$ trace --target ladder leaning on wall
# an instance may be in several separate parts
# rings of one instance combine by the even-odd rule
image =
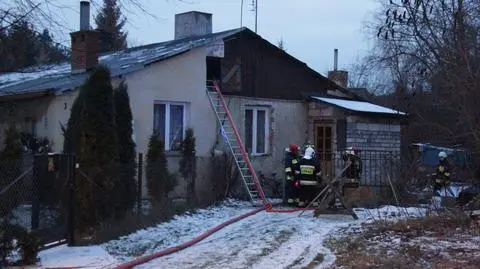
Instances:
[[[254,205],[263,205],[264,207],[271,208],[271,205],[266,198],[257,176],[254,170],[237,129],[235,126],[229,110],[224,98],[221,92],[217,81],[213,81],[213,86],[207,86],[207,95],[214,112],[219,123],[222,135],[234,158],[237,168],[251,200]]]

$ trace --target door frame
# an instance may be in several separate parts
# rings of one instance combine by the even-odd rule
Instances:
[[[314,123],[314,143],[316,147],[317,158],[318,158],[321,164],[322,176],[327,179],[332,180],[334,175],[334,168],[335,158],[334,154],[336,130],[336,125],[334,120],[315,120]],[[328,127],[331,129],[330,148],[329,157],[326,158],[323,145],[318,145],[318,127]],[[322,149],[321,153],[318,149]]]

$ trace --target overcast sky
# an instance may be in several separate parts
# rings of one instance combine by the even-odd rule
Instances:
[[[282,38],[288,53],[304,62],[317,71],[324,74],[333,67],[333,48],[339,48],[339,68],[346,68],[363,54],[370,44],[362,30],[362,22],[370,17],[379,0],[259,0],[258,23],[258,32],[262,37],[275,44]],[[154,14],[156,18],[147,15],[138,10],[131,7],[125,13],[129,21],[127,28],[132,46],[169,40],[173,39],[174,31],[174,14],[194,10],[213,13],[213,31],[220,31],[240,27],[240,12],[241,0],[139,0],[150,13]],[[57,0],[72,8],[65,9],[62,15],[68,29],[79,29],[79,0]],[[244,0],[243,25],[254,30],[254,14],[251,10],[251,0]],[[92,5],[91,21],[93,25],[93,17],[96,13],[97,6]],[[63,40],[69,40],[66,32]],[[95,0],[98,4],[102,0]]]

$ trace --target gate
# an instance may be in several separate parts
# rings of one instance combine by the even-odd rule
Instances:
[[[35,230],[42,240],[46,247],[61,244],[68,241],[69,245],[73,243],[73,233],[74,181],[75,156],[67,154],[45,154],[43,155],[36,155],[34,161],[34,181],[31,222],[31,229]]]

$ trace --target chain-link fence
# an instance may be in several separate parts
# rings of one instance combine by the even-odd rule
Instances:
[[[44,155],[25,155],[20,159],[8,159],[0,161],[0,236],[1,240],[0,247],[1,259],[5,262],[8,256],[17,248],[16,243],[27,235],[31,238],[36,238],[35,242],[39,242],[40,246],[46,247],[62,243],[67,240],[70,214],[71,193],[70,182],[73,164],[72,156],[62,154],[52,155],[42,154]]]
[[[2,228],[2,232],[9,233],[8,229],[13,229],[14,224],[26,229],[31,229],[31,212],[33,197],[33,176],[34,172],[33,163],[33,157],[29,156],[24,159],[5,160],[0,162],[0,216]]]

